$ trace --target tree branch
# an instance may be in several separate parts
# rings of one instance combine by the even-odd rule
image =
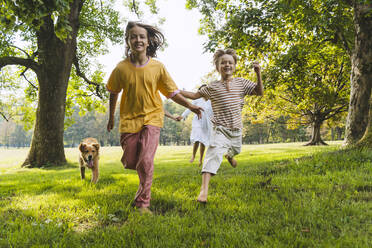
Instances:
[[[342,61],[339,72],[337,76],[337,90],[340,85],[342,80],[342,76],[344,65],[344,61]]]
[[[325,115],[325,120],[327,120],[342,112],[345,112],[347,110],[348,104],[345,104],[341,106],[340,107],[335,109],[331,111],[329,111],[329,113],[333,111],[335,112],[331,114],[332,115],[326,116]]]
[[[4,57],[0,57],[0,69],[1,71],[2,67],[9,65],[20,65],[31,69],[36,72],[37,74],[39,70],[39,66],[34,60],[30,59],[21,58],[17,57],[8,56]]]
[[[351,7],[353,6],[354,2],[354,0],[344,0],[342,1]]]
[[[269,116],[264,117],[268,120],[272,121],[273,122],[285,125],[291,124],[298,125],[308,125],[312,122],[308,121],[294,120],[293,121],[287,120],[282,121],[276,118]]]
[[[31,59],[31,57],[27,52],[22,49],[18,47],[13,45],[8,45],[11,47],[13,47],[21,51],[26,55],[28,59]]]
[[[282,96],[279,96],[279,98],[280,98],[291,103],[295,105],[298,105],[298,103],[296,103],[296,102]]]
[[[344,47],[350,56],[352,54],[352,50],[351,50],[349,42],[345,36],[345,34],[343,32],[339,31],[339,34]]]
[[[20,75],[24,77],[24,78],[31,86],[37,90],[38,90],[38,87],[33,84],[32,82],[28,80],[25,74],[25,73],[28,69],[27,67]]]
[[[76,55],[73,62],[76,70],[76,74],[83,79],[84,79],[85,82],[90,85],[94,85],[95,87],[95,93],[99,98],[103,99],[103,97],[99,91],[101,85],[95,82],[89,80],[85,75],[80,69],[79,62],[77,57]]]
[[[7,119],[5,115],[1,112],[0,113],[0,114],[8,123],[9,119]]]
[[[138,7],[135,0],[132,0],[132,8],[133,12],[137,15],[138,19],[140,16],[138,12]]]
[[[316,47],[319,48],[322,43],[331,42],[335,41],[333,40],[335,39],[328,38],[323,40],[322,40],[318,43]]]
[[[346,83],[347,82],[342,80],[342,75],[344,67],[344,62],[342,62],[342,63],[338,77],[337,82],[337,90],[336,94],[338,97],[338,92],[339,92],[345,87]]]

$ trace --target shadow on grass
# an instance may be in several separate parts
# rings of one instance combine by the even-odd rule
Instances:
[[[75,168],[79,168],[79,166],[77,162],[76,163],[68,162],[66,163],[61,165],[55,166],[57,165],[46,165],[39,168],[40,169],[48,171],[52,170],[53,171],[58,171],[62,170]]]

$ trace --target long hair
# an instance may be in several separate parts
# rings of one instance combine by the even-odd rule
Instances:
[[[235,49],[229,48],[225,50],[221,49],[219,49],[214,53],[213,58],[213,62],[218,72],[218,64],[220,57],[221,57],[226,54],[231,55],[233,58],[236,65],[237,61],[237,57]]]
[[[126,27],[125,36],[126,47],[125,54],[128,58],[129,57],[131,52],[130,49],[128,41],[129,35],[129,30],[134,27],[137,26],[146,29],[147,33],[147,37],[148,39],[149,45],[147,48],[146,54],[151,57],[156,57],[156,53],[158,49],[162,47],[164,43],[164,36],[156,27],[138,22],[135,22],[129,21]]]

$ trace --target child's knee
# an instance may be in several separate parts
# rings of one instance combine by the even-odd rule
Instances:
[[[128,169],[134,169],[135,171],[137,163],[137,159],[135,158],[131,158],[127,156],[123,155],[121,159],[121,161],[124,167]]]

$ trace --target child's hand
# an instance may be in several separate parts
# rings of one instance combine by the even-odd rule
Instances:
[[[181,121],[182,120],[182,116],[178,116],[174,119],[177,121]]]
[[[202,111],[204,111],[204,109],[195,105],[191,105],[189,108],[190,110],[196,114],[197,114],[199,120],[200,118],[201,120]]]
[[[114,120],[110,118],[107,125],[107,131],[109,132],[113,129],[114,125]]]
[[[252,63],[252,67],[253,67],[255,72],[258,73],[260,73],[261,69],[260,64],[259,66],[259,62],[255,61]]]

